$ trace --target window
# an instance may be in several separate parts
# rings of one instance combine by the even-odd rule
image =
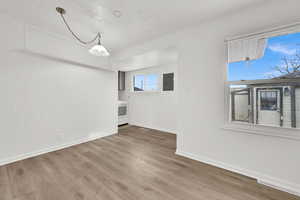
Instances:
[[[136,75],[138,76],[134,76],[134,91],[144,91],[145,77],[144,75]]]
[[[245,122],[249,122],[250,120],[250,114],[249,105],[251,105],[250,100],[249,89],[248,89],[243,86],[239,86],[232,89],[231,93],[232,109],[232,120],[237,121]]]
[[[277,110],[277,100],[278,92],[276,91],[260,91],[260,110],[264,110],[275,111]]]
[[[134,86],[133,90],[136,91],[157,91],[159,89],[158,86],[158,75],[156,74],[150,74],[148,75],[135,75],[134,78]]]
[[[295,128],[300,128],[300,33],[283,33],[275,35],[272,32],[270,37],[266,37],[266,35],[243,39],[232,40],[228,42],[228,74],[227,79],[229,95],[229,114],[231,122],[241,122],[254,125],[263,125],[276,127]]]
[[[167,73],[163,74],[163,91],[173,91],[174,89],[174,73]]]
[[[158,75],[154,74],[150,74],[152,75],[148,75],[146,76],[146,80],[145,84],[146,82],[145,90],[148,91],[154,91],[158,90]]]

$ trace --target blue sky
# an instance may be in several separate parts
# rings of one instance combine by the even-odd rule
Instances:
[[[147,75],[136,75],[134,80],[135,80],[134,86],[143,90],[156,90],[158,86],[158,75],[154,74],[151,74]]]
[[[243,61],[242,62],[230,63],[228,66],[228,81],[242,80],[246,80],[265,79],[270,78],[270,74],[274,74],[274,69],[272,68],[281,64],[281,59],[285,56],[291,56],[295,54],[297,50],[300,50],[300,33],[292,34],[281,36],[270,38],[268,40],[268,44],[265,53],[264,57],[260,59],[251,61],[249,65]]]

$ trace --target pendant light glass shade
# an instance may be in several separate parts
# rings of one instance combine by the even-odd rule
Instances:
[[[107,51],[105,47],[100,44],[98,44],[94,46],[88,51],[93,55],[98,56],[108,56],[110,55],[108,51]]]
[[[104,46],[102,46],[100,41],[101,39],[101,35],[99,31],[97,34],[92,40],[88,41],[81,40],[77,34],[75,34],[67,22],[64,16],[66,14],[66,10],[60,7],[57,7],[56,10],[60,15],[63,20],[64,23],[69,31],[77,41],[86,46],[96,42],[98,39],[98,44],[92,47],[89,51],[92,55],[99,56],[103,56],[105,57],[110,55],[109,53]]]

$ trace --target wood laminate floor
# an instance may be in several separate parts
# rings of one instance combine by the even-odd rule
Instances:
[[[262,185],[257,184],[255,180],[231,172],[175,155],[176,141],[175,135],[137,127],[129,127],[120,128],[120,135],[115,135],[46,154],[0,167],[0,200],[127,200],[295,200],[300,198]]]

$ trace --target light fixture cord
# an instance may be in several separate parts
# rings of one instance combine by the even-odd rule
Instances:
[[[79,38],[80,37],[76,35],[72,30],[64,17],[63,14],[60,14],[62,18],[64,23],[67,27],[69,31],[73,36],[74,37],[81,43],[85,45],[88,45],[95,42],[98,38],[98,43],[100,44],[101,35],[102,34],[98,33],[97,34],[94,39],[93,39],[89,41],[84,41]]]

